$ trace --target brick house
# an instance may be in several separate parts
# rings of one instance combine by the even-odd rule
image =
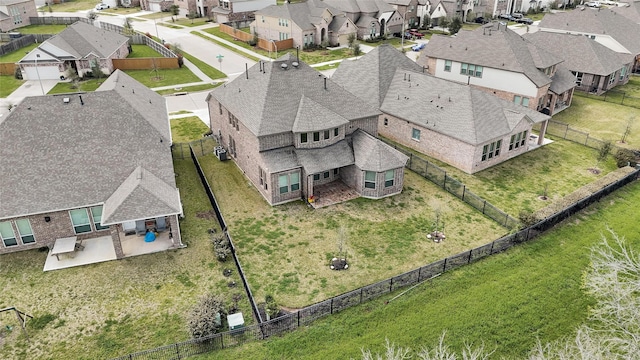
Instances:
[[[474,11],[474,1],[470,0],[440,0],[432,4],[430,16],[432,20],[432,24],[436,26],[441,22],[440,18],[446,18],[450,20],[454,18],[460,18],[463,22],[467,21],[471,21],[474,19],[468,19],[468,15]]]
[[[97,67],[105,74],[111,74],[114,70],[112,59],[126,58],[130,51],[127,37],[114,32],[104,30],[84,22],[76,22],[58,34],[48,39],[31,51],[17,63],[25,80],[48,79],[58,79],[62,76],[68,77],[72,72],[83,78],[88,72],[94,72]]]
[[[179,191],[176,187],[170,146],[171,136],[164,98],[118,70],[111,75],[95,92],[89,93],[26,97],[0,124],[0,171],[4,174],[0,192],[0,254],[45,247],[51,248],[57,239],[76,236],[82,240],[110,237],[117,258],[128,256],[123,250],[122,243],[128,233],[145,233],[149,228],[168,234],[175,248],[182,246],[177,216],[182,213]],[[133,236],[133,241],[144,241]]]
[[[337,11],[344,13],[357,27],[357,37],[360,39],[366,39],[390,33],[399,33],[402,29],[402,19],[403,13],[397,12],[393,5],[384,0],[324,0],[323,2]],[[410,20],[406,17],[405,22]]]
[[[431,75],[441,78],[473,86],[508,100],[535,110],[542,111],[549,115],[554,115],[570,106],[575,86],[575,78],[568,69],[561,66],[562,59],[528,41],[499,22],[494,22],[470,31],[461,31],[454,37],[439,35],[433,36],[419,57],[418,64],[423,65]]]
[[[523,34],[524,38],[540,47],[554,44],[547,47],[548,51],[564,60],[562,65],[571,71],[576,80],[576,90],[601,94],[618,85],[626,84],[629,80],[633,59],[633,55],[618,53],[585,36],[574,34],[559,33],[538,31],[538,32]]]
[[[254,13],[257,11],[272,5],[276,5],[276,0],[213,0],[211,11],[215,22],[220,23],[224,23],[238,21],[247,21],[255,19]]]
[[[38,17],[36,5],[34,0],[0,0],[0,32],[8,32],[24,26],[30,25],[30,17]]]
[[[609,9],[602,8],[596,9],[587,8],[581,9],[580,8],[571,11],[546,14],[539,24],[538,27],[540,31],[583,35],[601,44],[618,53],[630,55],[633,59],[632,66],[632,72],[640,72],[640,24]]]
[[[382,113],[379,117],[378,128],[380,134],[394,141],[449,164],[467,173],[475,173],[510,159],[539,146],[538,141],[530,141],[533,124],[543,123],[540,139],[544,138],[545,123],[550,117],[534,110],[511,102],[471,86],[431,76],[404,55],[389,45],[382,45],[355,61],[344,61],[331,78],[339,85],[372,104],[376,103]]]
[[[292,4],[288,3],[280,5],[273,5],[255,12],[256,19],[250,25],[253,34],[257,34],[262,38],[277,41],[292,39],[294,47],[304,48],[315,44],[319,45],[325,42],[334,45],[344,45],[348,43],[348,35],[357,33],[357,27],[353,21],[337,10],[331,8],[323,2],[316,0]]]
[[[211,122],[211,129],[239,167],[269,204],[274,205],[302,199],[308,200],[318,196],[317,188],[346,187],[360,196],[375,199],[400,193],[402,189],[406,156],[377,139],[377,120],[379,111],[326,78],[314,69],[288,54],[273,62],[264,63],[260,62],[225,86],[214,89],[207,98]]]

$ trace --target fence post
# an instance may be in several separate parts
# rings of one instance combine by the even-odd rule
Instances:
[[[444,174],[443,187],[443,189],[446,189],[446,183],[447,175],[445,170]]]
[[[624,100],[626,95],[626,92],[623,92],[621,103],[622,106],[624,104]]]
[[[331,298],[330,309],[330,314],[333,314],[333,299],[335,298]]]
[[[565,129],[565,133],[563,138],[566,139],[567,134],[569,125],[568,124],[564,125],[566,126]]]
[[[466,190],[466,185],[463,184],[463,188],[462,199],[460,200],[464,201],[465,194]]]
[[[175,347],[177,358],[179,360],[181,359],[179,348],[178,342],[177,344],[176,342]]]
[[[203,148],[202,139],[200,139],[201,155],[202,156],[204,156],[204,152]]]
[[[471,260],[472,256],[472,250],[473,250],[472,248],[469,252],[468,263],[469,264]]]
[[[390,283],[389,292],[393,291],[392,290],[393,284],[393,278],[394,277],[390,278]]]
[[[409,158],[409,168],[412,169],[412,153],[408,154],[410,155]]]
[[[509,216],[509,215],[505,213],[505,225],[503,226],[507,227]]]
[[[482,211],[483,215],[485,213],[486,201],[485,199],[484,201]]]
[[[493,250],[495,242],[495,241],[496,240],[492,241],[489,255],[492,255],[493,254]]]
[[[363,289],[361,286],[360,291],[360,303],[362,303],[363,293]]]
[[[443,274],[446,270],[446,266],[447,260],[449,258],[445,258],[444,260],[443,267],[443,272],[442,270]]]
[[[586,146],[588,142],[589,136],[589,135],[588,133],[585,140],[585,144],[584,145]]]
[[[418,273],[418,278],[417,282],[420,282],[421,276],[421,270],[422,266],[417,270],[419,270]]]

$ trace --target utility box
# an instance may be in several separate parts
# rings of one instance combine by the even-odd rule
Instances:
[[[243,327],[244,327],[244,320],[243,316],[241,312],[231,314],[227,316],[227,320],[230,332],[232,330],[234,330],[239,329]]]

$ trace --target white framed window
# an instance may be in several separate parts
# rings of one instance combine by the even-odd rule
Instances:
[[[626,75],[626,71],[627,69],[626,67],[622,67],[620,71],[620,78],[618,79],[622,80],[624,79]]]
[[[615,77],[615,72],[613,73],[609,76],[609,80],[608,84],[611,85],[615,82],[616,76]]]
[[[324,133],[324,140],[326,140],[330,138],[330,132],[329,130],[325,130]]]
[[[284,194],[290,192],[296,191],[300,189],[300,173],[298,172],[287,174],[283,174],[279,175],[278,179],[279,191],[280,194]]]
[[[300,136],[300,142],[303,143],[307,143],[308,141],[308,134],[306,133],[301,133]]]
[[[35,242],[35,238],[33,233],[32,228],[28,219],[21,219],[15,221],[19,234],[21,240],[23,244],[26,244]]]
[[[320,133],[318,132],[314,132],[313,135],[313,141],[315,142],[320,141]]]
[[[325,171],[323,174],[323,178],[329,178],[330,174],[330,173],[329,171]]]
[[[74,210],[70,210],[69,212],[74,230],[75,234],[87,233],[92,231],[87,210],[88,209],[76,209]]]
[[[91,210],[92,218],[95,230],[97,231],[101,230],[105,230],[109,228],[108,226],[102,226],[101,223],[101,219],[103,210],[103,206],[101,205],[99,206],[95,206],[90,209]]]
[[[318,173],[313,175],[313,180],[316,181],[320,180],[320,174]]]
[[[512,135],[510,139],[509,150],[517,149],[518,148],[525,145],[527,136],[527,132],[525,129],[525,131]]]
[[[452,63],[452,61],[450,60],[445,60],[445,64],[444,71],[449,72],[451,71]]]
[[[529,98],[518,95],[514,95],[514,100],[513,100],[515,104],[520,105],[527,107],[528,107],[529,103]]]
[[[365,188],[374,189],[376,188],[376,173],[372,171],[365,171],[365,180],[364,185],[365,183]]]
[[[460,73],[464,75],[469,75],[467,76],[482,78],[483,66],[476,65],[472,64],[462,63],[461,65],[461,69]]]
[[[334,128],[334,137],[340,136],[339,135],[339,128]]]
[[[499,140],[485,145],[484,144],[483,149],[481,161],[485,161],[494,157],[497,157],[500,153],[501,144],[501,140]]]
[[[0,239],[1,237],[5,247],[15,246],[18,244],[15,235],[11,222],[7,221],[5,222],[0,222]]]
[[[420,142],[421,130],[414,128],[412,130],[412,139]]]
[[[385,172],[385,187],[390,187],[394,185],[395,170],[389,170]]]

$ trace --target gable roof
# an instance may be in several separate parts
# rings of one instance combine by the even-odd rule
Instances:
[[[319,109],[331,109],[331,112],[349,121],[379,115],[379,110],[365,103],[349,92],[323,76],[316,70],[302,62],[296,61],[295,56],[288,54],[273,62],[259,63],[250,68],[244,76],[240,76],[224,86],[214,89],[209,96],[217,99],[228,111],[234,115],[256,136],[260,136],[284,133],[293,131],[295,122],[302,124],[302,120],[298,116],[301,102],[304,98],[314,102]],[[325,116],[322,114],[313,114],[313,116]],[[285,71],[283,65],[287,66]]]
[[[382,0],[323,0],[324,3],[337,9],[349,13],[363,13],[374,14],[378,15],[382,12],[391,12],[395,10],[393,6]]]
[[[315,29],[314,25],[319,24],[322,19],[322,14],[328,9],[332,14],[336,14],[337,12],[329,6],[318,0],[309,0],[298,3],[285,3],[281,5],[271,5],[255,12],[255,16],[259,15],[282,18],[290,20],[303,30]]]
[[[142,166],[168,186],[175,189],[175,180],[169,142],[165,136],[170,131],[167,113],[153,112],[147,113],[148,109],[136,105],[151,101],[155,107],[166,110],[165,99],[137,89],[132,93],[131,80],[126,74],[113,74],[117,77],[112,80],[115,88],[123,88],[123,92],[103,89],[92,93],[72,94],[26,97],[0,124],[0,171],[3,175],[0,190],[0,218],[42,213],[100,204],[108,200],[138,166]],[[155,214],[160,210],[149,207],[142,216]],[[180,209],[180,203],[172,199],[172,209]],[[157,129],[163,121],[165,129]],[[158,121],[153,126],[150,121]],[[161,119],[151,119],[157,116]]]
[[[523,35],[524,38],[540,46],[547,44],[553,44],[553,46],[548,47],[549,51],[564,59],[563,65],[569,69],[574,71],[604,76],[609,75],[618,70],[624,65],[629,63],[633,60],[631,55],[627,55],[628,61],[624,62],[618,53],[585,36],[576,34],[556,33],[539,31],[534,33],[530,33]]]
[[[298,112],[295,118],[292,130],[295,133],[318,131],[330,128],[337,127],[348,124],[350,122],[330,109],[317,103],[304,95],[303,94],[301,100],[299,103]]]
[[[46,40],[45,43],[49,43],[66,52],[73,55],[76,59],[83,58],[92,53],[102,58],[107,58],[117,50],[124,44],[128,42],[128,38],[115,32],[104,30],[92,25],[82,22],[76,22],[58,34]]]
[[[366,101],[373,106],[378,107],[382,104],[390,82],[394,75],[397,68],[419,72],[423,71],[423,68],[396,49],[390,45],[386,44],[377,47],[356,61],[344,60],[332,75],[332,80],[352,93],[358,95],[362,100]],[[353,79],[358,79],[358,81],[353,81]]]
[[[471,31],[459,31],[456,37],[434,35],[425,47],[418,63],[424,63],[426,57],[443,59],[474,64],[496,69],[524,74],[538,87],[545,86],[551,82],[550,78],[539,69],[558,64],[563,60],[543,49],[529,42],[513,31],[498,23],[492,23]]]
[[[602,8],[598,10],[590,9],[577,9],[567,12],[549,13],[545,15],[539,24],[539,30],[551,29],[560,30],[564,32],[570,31],[590,34],[595,36],[602,35],[606,35],[610,36],[627,49],[628,52],[634,55],[640,54],[640,24],[637,23],[609,9]]]
[[[102,225],[108,225],[126,221],[138,220],[170,214],[176,214],[181,212],[179,192],[176,188],[171,186],[141,166],[137,166],[133,171],[104,203],[104,208],[101,221]]]
[[[549,116],[530,109],[469,86],[434,77],[427,74],[413,73],[409,82],[404,71],[397,69],[380,110],[384,112],[472,145],[478,145],[509,133],[522,121],[527,121],[535,123],[549,119]]]

